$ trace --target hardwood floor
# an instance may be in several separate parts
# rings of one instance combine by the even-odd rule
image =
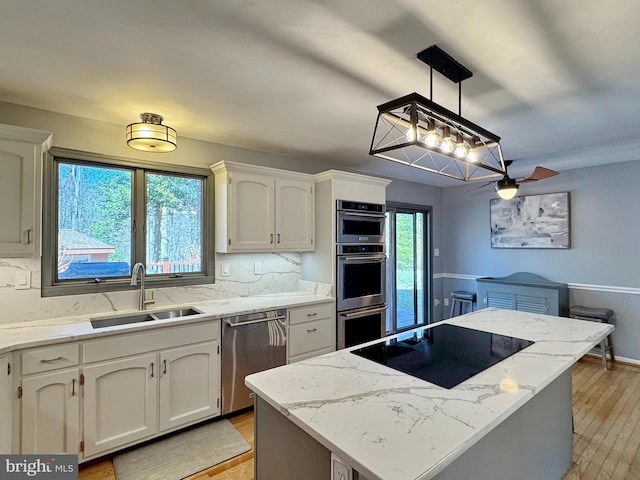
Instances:
[[[574,437],[573,464],[562,480],[640,480],[640,367],[617,363],[612,370],[603,370],[599,358],[585,357],[573,367],[573,405],[575,428]],[[187,480],[253,480],[253,450],[192,476]],[[108,460],[79,469],[79,480],[116,480],[112,462]],[[248,412],[229,419],[253,447],[253,412]]]

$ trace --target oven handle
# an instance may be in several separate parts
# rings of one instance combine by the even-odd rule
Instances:
[[[359,216],[377,218],[383,219],[385,216],[384,214],[376,213],[372,213],[356,211],[338,211],[338,214],[344,216]]]
[[[382,306],[384,307],[379,307],[362,311],[347,313],[339,313],[339,315],[341,315],[345,317],[346,318],[352,318],[376,313],[387,310],[388,306]]]
[[[386,260],[386,256],[356,256],[348,257],[340,256],[339,258],[340,260],[349,261],[364,261],[368,262],[372,261],[379,262],[383,262]]]

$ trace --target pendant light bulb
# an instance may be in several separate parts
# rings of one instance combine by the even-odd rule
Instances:
[[[465,159],[467,156],[469,152],[469,148],[465,145],[464,140],[462,134],[458,134],[456,137],[457,142],[456,143],[454,152],[454,156],[460,159]]]
[[[443,139],[440,145],[440,150],[444,153],[450,153],[454,151],[455,147],[454,143],[450,136],[450,132],[449,127],[443,127]]]

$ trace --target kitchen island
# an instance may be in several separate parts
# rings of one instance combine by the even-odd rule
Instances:
[[[348,349],[249,376],[245,382],[256,394],[256,479],[279,478],[331,479],[332,453],[367,480],[486,479],[560,479],[570,464],[572,444],[571,366],[614,328],[610,325],[508,310],[486,309],[441,322],[536,342],[449,390],[355,355]]]

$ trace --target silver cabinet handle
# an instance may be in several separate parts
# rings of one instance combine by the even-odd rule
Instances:
[[[23,230],[22,235],[22,243],[26,244],[30,244],[32,240],[31,239],[31,233],[32,229],[31,228]]]
[[[40,363],[45,364],[49,364],[54,363],[60,361],[64,359],[64,357],[60,356],[55,358],[49,359],[42,359],[41,358]]]

